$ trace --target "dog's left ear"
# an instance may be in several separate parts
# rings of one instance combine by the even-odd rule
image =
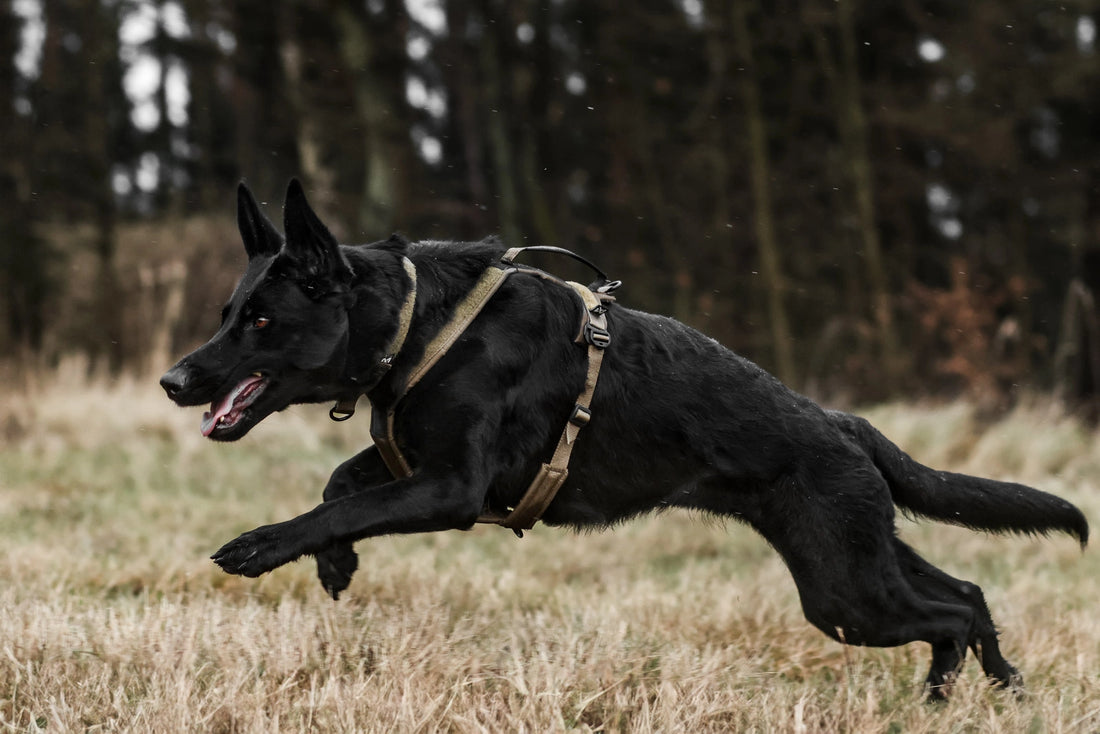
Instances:
[[[338,242],[311,208],[300,183],[297,179],[292,179],[287,190],[284,206],[285,254],[292,262],[295,275],[304,282],[326,282],[342,285],[349,283],[352,275],[351,267],[340,251]]]

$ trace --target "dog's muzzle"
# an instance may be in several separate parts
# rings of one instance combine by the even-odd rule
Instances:
[[[188,370],[179,363],[165,373],[160,379],[159,383],[166,393],[169,398],[175,401],[180,393],[186,385],[189,377]]]

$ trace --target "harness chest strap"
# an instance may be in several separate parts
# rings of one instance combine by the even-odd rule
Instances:
[[[561,281],[541,271],[513,266],[504,268],[494,266],[489,268],[456,308],[454,317],[429,344],[421,361],[413,370],[397,401],[385,411],[373,406],[370,433],[386,466],[396,478],[412,475],[412,469],[397,444],[394,428],[396,406],[405,393],[439,360],[461,335],[508,276],[516,272],[529,272],[569,287],[580,296],[584,304],[584,321],[575,342],[588,344],[588,367],[584,386],[550,461],[544,464],[518,503],[507,515],[488,513],[479,517],[477,522],[498,524],[518,531],[529,529],[539,520],[568,476],[568,464],[579,431],[591,418],[590,406],[603,358],[603,351],[609,343],[605,302],[612,299],[608,296],[595,293],[587,287],[577,283]],[[503,259],[509,266],[517,251],[510,250]]]
[[[386,466],[396,478],[411,476],[412,468],[397,446],[394,427],[396,409],[401,399],[438,361],[461,335],[512,271],[493,266],[487,269],[471,290],[456,307],[454,315],[449,323],[444,326],[428,345],[420,362],[414,367],[396,400],[388,409],[382,410],[372,404],[370,433]]]
[[[604,355],[604,349],[610,341],[607,331],[606,308],[593,292],[581,284],[568,282],[581,296],[585,303],[585,322],[577,341],[583,341],[592,333],[600,334],[603,340],[598,343],[588,338],[588,366],[584,389],[578,397],[572,413],[563,431],[550,461],[543,464],[525,493],[508,515],[485,514],[478,518],[478,522],[499,524],[517,532],[529,529],[541,518],[567,477],[569,460],[579,432],[591,419],[590,407]]]

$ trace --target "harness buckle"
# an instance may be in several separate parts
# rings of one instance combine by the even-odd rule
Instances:
[[[623,285],[621,280],[605,280],[595,282],[591,287],[595,292],[602,294],[609,294]]]
[[[590,422],[592,415],[589,409],[577,403],[574,408],[568,422],[578,428],[582,428]]]
[[[611,342],[611,336],[607,329],[598,326],[591,322],[587,322],[584,328],[584,339],[591,345],[602,350],[609,346]]]

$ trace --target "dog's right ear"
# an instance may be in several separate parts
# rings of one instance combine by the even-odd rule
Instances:
[[[242,181],[238,187],[238,227],[247,253],[250,260],[258,256],[274,256],[279,252],[283,244],[283,237],[262,212],[248,187]]]

